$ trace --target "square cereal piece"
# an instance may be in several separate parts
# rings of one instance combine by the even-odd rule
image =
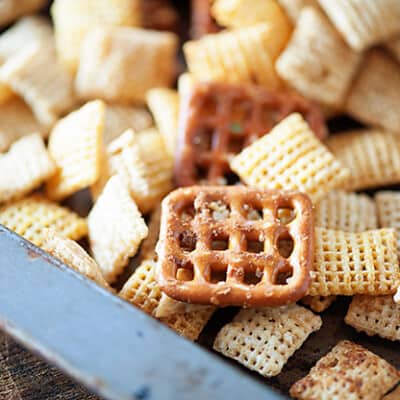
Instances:
[[[346,182],[350,173],[316,137],[300,114],[292,114],[277,125],[270,132],[253,143],[232,159],[230,164],[232,169],[247,185],[260,188],[291,190],[296,190],[306,193],[316,203],[333,189],[342,187]]]
[[[375,202],[368,196],[364,194],[359,194],[339,190],[332,191],[324,198],[319,202],[315,208],[315,226],[324,228],[344,231],[349,232],[361,232],[378,228],[377,213]]]
[[[219,25],[231,28],[240,28],[254,25],[258,23],[263,23],[267,24],[270,31],[270,36],[268,45],[271,56],[275,59],[285,46],[290,36],[292,28],[291,22],[276,0],[252,0],[250,4],[247,0],[214,0],[212,6],[212,14]]]
[[[17,97],[15,97],[4,104],[0,104],[0,152],[7,150],[12,143],[25,135],[37,132],[41,133],[42,137],[46,136],[48,129],[38,122],[27,105]]]
[[[153,116],[160,134],[162,135],[167,148],[170,154],[174,155],[176,150],[178,131],[179,101],[179,96],[177,91],[171,89],[161,88],[155,88],[148,91],[146,96],[147,104]]]
[[[319,228],[315,229],[315,252],[314,269],[311,273],[311,285],[308,292],[310,296],[349,295],[361,294],[376,295],[394,294],[400,283],[400,271],[396,243],[396,232],[392,229],[385,229],[373,230],[357,233],[352,233]]]
[[[19,198],[30,192],[39,186],[56,172],[56,165],[49,155],[42,138],[39,134],[32,134],[23,137],[13,144],[7,153],[0,154],[0,203]]]
[[[31,16],[27,16],[20,19],[6,31],[0,35],[0,64],[6,61],[18,52],[24,47],[34,41],[50,39],[52,35],[52,29],[48,20],[43,17],[32,15]]]
[[[309,308],[315,312],[319,313],[324,311],[335,301],[337,297],[335,296],[305,296],[301,301],[303,304],[309,306]]]
[[[367,125],[377,126],[400,134],[400,116],[398,112],[400,105],[400,65],[382,50],[371,50],[366,56],[361,68],[353,82],[346,100],[345,109],[348,114]]]
[[[51,10],[51,15],[53,19],[58,56],[65,66],[74,74],[77,70],[80,58],[80,53],[83,40],[88,32],[97,27],[130,26],[138,26],[141,22],[141,0],[81,0],[77,1],[65,0],[55,0],[52,5]]]
[[[281,7],[282,7],[293,22],[296,22],[300,14],[300,13],[304,7],[311,6],[315,8],[319,8],[318,1],[319,0],[277,0]]]
[[[348,131],[328,137],[326,144],[335,157],[350,171],[350,177],[344,186],[348,190],[358,190],[400,183],[400,142],[397,135],[382,131],[366,129],[361,130]]]
[[[329,0],[319,0],[319,3],[348,44],[357,51],[361,51],[390,37],[400,31],[400,26],[398,22],[400,18],[400,3],[396,0]]]
[[[0,67],[0,80],[6,84],[30,106],[37,119],[43,124],[50,127],[66,112],[70,110],[75,104],[75,99],[73,91],[73,83],[72,78],[58,62],[52,38],[36,41],[22,48],[18,53],[11,57]]]
[[[95,183],[99,177],[100,173],[100,168],[102,148],[102,138],[105,120],[105,106],[103,102],[97,100],[87,103],[79,109],[71,113],[59,121],[52,130],[50,135],[48,147],[50,153],[57,165],[58,169],[57,173],[47,182],[46,191],[49,198],[56,200],[60,200],[70,195]]]
[[[94,30],[87,34],[82,45],[81,56],[75,84],[76,91],[79,97],[85,99],[101,98],[111,102],[144,102],[146,93],[150,89],[156,87],[167,87],[172,85],[175,73],[175,58],[177,50],[178,40],[175,34],[168,32],[160,32],[128,27],[110,28],[103,27]]]
[[[218,334],[214,342],[213,349],[251,369],[266,377],[270,377],[278,375],[288,360],[303,344],[310,334],[320,329],[322,322],[321,318],[310,311],[293,303],[292,305],[275,308],[264,308],[242,309],[232,322],[224,326]]]
[[[156,314],[156,310],[162,297],[162,293],[158,285],[154,275],[156,264],[153,260],[144,260],[125,284],[119,295],[124,299],[129,302],[140,308],[145,312],[153,316]],[[167,317],[160,318],[160,321],[164,323],[181,335],[191,340],[196,340],[211,316],[215,309],[212,307],[196,306],[192,305],[193,309],[188,312],[178,312]]]
[[[37,246],[41,247],[46,239],[46,229],[51,228],[64,237],[74,240],[79,240],[87,234],[87,221],[68,209],[50,201],[39,195],[32,195],[32,196],[10,203],[0,207],[0,223],[33,243]]]
[[[378,400],[400,380],[399,372],[391,365],[378,356],[359,345],[346,340],[340,342],[311,369],[308,375],[294,384],[290,390],[290,395],[299,400],[312,400],[319,399],[340,400],[344,399],[349,400]]]
[[[4,26],[12,22],[25,14],[29,14],[33,13],[37,11],[44,6],[48,2],[45,0],[2,0],[0,3],[0,27]]]
[[[252,83],[262,85],[272,89],[279,87],[281,83],[275,71],[274,60],[270,52],[271,38],[271,31],[267,24],[258,24],[253,26],[235,29],[205,36],[198,40],[185,42],[183,48],[189,71],[195,80],[202,81],[219,81],[231,83]]]
[[[97,264],[77,242],[64,237],[52,229],[46,229],[44,232],[45,240],[42,246],[44,250],[70,267],[106,289],[112,290],[105,280]]]
[[[151,211],[172,188],[172,179],[173,167],[171,155],[167,152],[162,136],[155,130],[151,129],[140,134],[135,135],[132,130],[128,130],[110,144],[107,149],[107,153],[109,166],[109,174],[118,174],[122,179],[130,191],[131,195],[136,202],[140,210],[144,213]]]
[[[106,146],[108,144],[128,129],[132,129],[135,131],[141,131],[150,127],[153,123],[151,115],[145,108],[129,105],[107,104],[105,118],[105,126],[103,134],[103,141]]]
[[[348,89],[361,59],[361,55],[355,52],[347,46],[325,15],[317,9],[312,7],[306,7],[301,11],[294,31],[288,45],[278,59],[276,65],[277,72],[280,77],[302,94],[307,97],[331,107],[339,108],[343,104]]]
[[[107,183],[102,193],[97,200],[89,214],[88,219],[89,236],[92,253],[100,268],[107,282],[112,283],[124,269],[128,262],[130,257],[135,255],[142,241],[148,235],[148,229],[135,203],[131,198],[128,190],[119,176],[113,176]]]
[[[375,194],[375,200],[377,209],[379,225],[382,228],[395,228],[397,235],[397,246],[400,254],[400,192],[388,191],[380,191]]]
[[[354,296],[347,313],[345,320],[346,324],[350,325],[358,331],[364,332],[370,336],[377,335],[381,336],[383,338],[395,341],[400,339],[400,304],[395,304],[393,300],[392,296],[370,296],[360,295],[358,296]]]

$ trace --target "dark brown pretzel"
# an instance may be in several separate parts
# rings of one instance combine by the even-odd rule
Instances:
[[[303,115],[318,138],[323,139],[327,134],[323,116],[319,109],[308,100],[294,93],[269,91],[259,86],[251,85],[238,85],[223,83],[198,83],[186,94],[187,98],[182,98],[178,143],[175,161],[175,178],[178,186],[188,186],[200,183],[217,184],[227,183],[225,177],[232,173],[229,166],[229,159],[258,138],[271,130],[273,126],[293,112],[298,112]]]
[[[307,291],[310,283],[310,271],[313,261],[314,233],[312,207],[311,201],[305,194],[253,189],[242,186],[197,186],[178,189],[165,198],[162,205],[162,216],[159,241],[157,246],[158,260],[156,275],[160,287],[168,296],[182,301],[201,304],[252,306],[277,306],[292,303],[303,297]]]

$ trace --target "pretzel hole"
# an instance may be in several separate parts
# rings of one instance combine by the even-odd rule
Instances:
[[[277,243],[277,248],[280,255],[285,258],[289,258],[293,251],[294,247],[294,241],[292,237],[287,233],[285,233],[278,238]]]
[[[201,165],[196,165],[196,171],[197,179],[201,181],[204,181],[208,179],[208,168]]]
[[[244,277],[243,282],[248,285],[255,285],[261,282],[263,275],[263,271],[262,271],[258,269],[255,271],[246,271]]]
[[[229,236],[225,234],[213,234],[212,236],[211,245],[211,249],[214,250],[220,251],[227,250],[229,246]]]
[[[262,109],[261,116],[263,125],[266,129],[270,129],[283,119],[280,111],[272,109],[270,104],[268,104]]]
[[[212,283],[225,282],[227,278],[227,270],[225,269],[221,269],[221,266],[216,264],[210,266],[210,282]]]
[[[295,210],[293,208],[287,207],[278,207],[276,217],[280,224],[284,225],[288,224],[294,220],[296,216]]]
[[[198,129],[196,133],[193,137],[192,139],[192,143],[196,150],[200,152],[206,152],[211,150],[212,146],[212,142],[214,133],[214,129],[211,127],[204,126],[199,128]]]
[[[231,211],[229,205],[224,202],[220,200],[216,200],[218,201],[214,201],[210,202],[208,208],[210,209],[213,220],[218,221],[220,221],[228,219]]]
[[[287,266],[284,270],[279,271],[273,278],[273,283],[276,285],[286,285],[289,283],[289,279],[293,276],[293,269],[291,266]]]
[[[251,253],[260,253],[264,251],[264,242],[258,239],[247,239],[247,251]]]
[[[195,213],[194,207],[193,203],[182,208],[180,212],[180,218],[182,222],[189,222],[194,219]]]
[[[194,250],[196,246],[197,239],[197,235],[193,232],[189,231],[183,231],[179,236],[179,244],[181,248],[185,251],[190,252]]]
[[[229,138],[228,149],[228,153],[235,154],[237,154],[244,148],[245,144],[245,137],[243,136],[232,136]]]
[[[235,100],[232,105],[230,118],[232,122],[231,125],[231,129],[230,129],[233,134],[244,134],[244,130],[243,123],[247,121],[251,118],[252,108],[253,108],[251,102],[241,99],[239,100]]]
[[[260,208],[256,208],[247,204],[245,204],[243,205],[244,215],[246,219],[255,221],[258,220],[262,220],[263,218],[263,210]]]
[[[178,268],[176,272],[176,279],[180,281],[192,281],[194,277],[193,266],[191,263],[186,263],[185,266],[190,267],[191,265],[191,269],[183,268]]]
[[[238,175],[231,171],[228,172],[224,174],[224,179],[227,185],[234,185],[241,181]]]

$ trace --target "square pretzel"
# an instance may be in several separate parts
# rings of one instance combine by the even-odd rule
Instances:
[[[313,256],[313,234],[312,205],[307,196],[301,193],[293,193],[252,189],[241,186],[231,187],[198,187],[178,189],[165,198],[162,204],[162,216],[159,241],[157,245],[158,260],[157,279],[162,290],[169,296],[178,300],[201,304],[253,306],[275,306],[294,302],[303,297],[309,285],[309,274]]]
[[[293,112],[300,112],[309,123],[315,135],[322,139],[327,133],[323,116],[319,110],[303,97],[289,93],[270,91],[259,86],[251,85],[246,86],[222,83],[198,83],[185,93],[181,104],[180,127],[178,135],[178,145],[175,166],[175,176],[178,186],[189,186],[201,182],[216,184],[226,183],[232,176],[229,160],[258,138],[271,130],[275,124],[279,122]]]

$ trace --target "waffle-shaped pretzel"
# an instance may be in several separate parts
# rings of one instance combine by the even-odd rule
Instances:
[[[274,125],[282,120],[293,112],[298,112],[302,114],[318,138],[323,139],[327,133],[322,114],[317,107],[301,96],[289,93],[269,91],[259,86],[252,85],[248,86],[213,82],[215,83],[198,83],[182,98],[178,138],[178,147],[176,155],[175,168],[176,183],[180,186],[189,186],[204,181],[211,184],[225,183],[224,177],[231,175],[229,159],[261,136],[271,130]]]
[[[166,197],[162,204],[162,216],[159,241],[157,247],[159,259],[156,276],[161,289],[170,297],[187,302],[202,304],[253,306],[276,306],[292,303],[303,297],[310,283],[310,272],[313,256],[314,234],[311,202],[305,194],[292,192],[283,192],[253,189],[242,186],[208,187],[195,186],[176,190]]]

